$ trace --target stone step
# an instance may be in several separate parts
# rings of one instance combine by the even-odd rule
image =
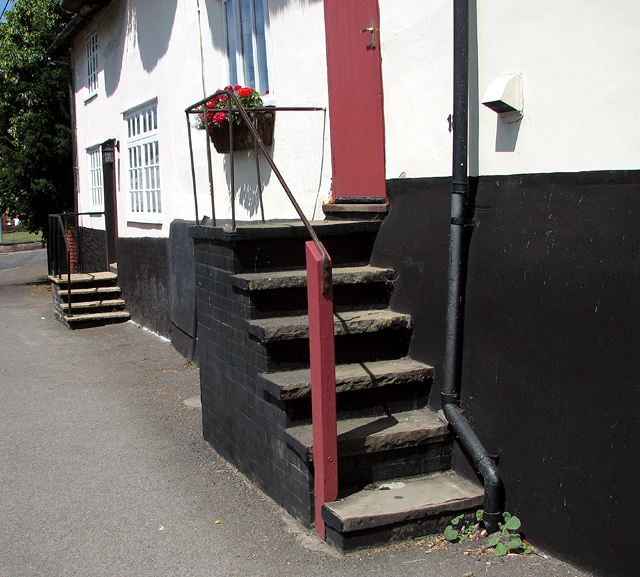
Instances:
[[[451,519],[461,513],[471,512],[482,506],[483,489],[475,483],[465,479],[452,472],[440,472],[422,476],[400,479],[378,484],[337,501],[323,504],[322,517],[327,525],[327,541],[342,550],[351,550],[386,542],[442,532]]]
[[[120,287],[116,286],[97,286],[99,287],[79,288],[71,288],[71,296],[80,296],[103,295],[108,295],[119,294],[121,291]],[[59,295],[66,297],[70,294],[68,289],[60,289],[58,292]]]
[[[89,323],[110,322],[114,322],[127,320],[130,318],[130,314],[125,311],[110,311],[112,312],[90,313],[72,314],[71,316],[65,315],[63,320],[70,325],[76,324]]]
[[[440,420],[436,414],[427,408],[410,411],[405,411],[382,416],[360,417],[341,420],[337,421],[338,443],[338,457],[342,457],[402,449],[432,443],[440,442],[449,438],[448,426]],[[313,431],[312,424],[289,427],[285,432],[286,441],[296,453],[308,462],[313,461]]]
[[[231,283],[242,290],[255,291],[306,287],[307,279],[306,270],[296,270],[292,271],[276,271],[260,273],[248,273],[231,276]],[[380,268],[367,265],[368,266],[335,267],[332,272],[333,285],[370,283],[377,282],[387,282],[393,279],[394,273],[393,269]]]
[[[72,301],[71,306],[72,311],[79,309],[99,308],[116,307],[122,307],[125,305],[125,301],[122,299],[105,299],[107,300],[89,301],[80,301],[76,302]],[[69,308],[69,304],[65,302],[60,305],[62,310],[67,311]]]
[[[430,366],[408,358],[341,365],[337,365],[335,369],[336,383],[336,392],[338,393],[376,388],[429,379],[433,377],[434,369]],[[288,400],[309,397],[311,392],[311,384],[310,369],[297,370],[268,373],[263,373],[257,377],[262,387],[277,400]]]
[[[117,274],[109,271],[102,271],[104,272],[84,273],[77,273],[71,274],[71,286],[79,284],[100,283],[117,281]],[[60,276],[48,275],[48,279],[55,284],[67,286],[69,280],[68,276],[64,274]]]
[[[338,336],[350,334],[356,334],[371,333],[386,329],[403,330],[411,329],[411,315],[393,312],[387,309],[377,310],[353,311],[334,314],[334,334]],[[249,322],[249,332],[263,342],[291,340],[309,338],[309,321],[307,315],[289,317],[274,317],[262,319],[254,319]]]

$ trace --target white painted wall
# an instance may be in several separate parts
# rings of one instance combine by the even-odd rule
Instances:
[[[116,0],[76,40],[74,54],[79,162],[80,211],[91,210],[86,149],[113,137],[120,141],[119,165],[118,216],[119,235],[125,237],[148,236],[167,237],[172,219],[195,219],[185,108],[228,84],[227,66],[224,50],[221,4],[218,0],[200,0],[203,48],[205,68],[203,91],[197,0]],[[316,0],[272,0],[268,2],[270,24],[271,94],[264,100],[280,106],[327,106],[327,89],[322,1]],[[280,112],[277,118],[272,155],[307,217],[322,218],[321,203],[329,197],[331,171],[328,126],[324,127],[324,112]],[[155,98],[158,104],[160,163],[163,212],[160,224],[138,223],[128,211],[126,128],[122,113]],[[236,204],[236,219],[241,220],[259,219],[253,153],[236,153],[236,183],[242,190]],[[266,218],[295,218],[296,214],[277,180],[263,160],[261,167]],[[219,155],[213,151],[215,210],[217,219],[229,219],[231,214],[228,155]],[[212,214],[207,172],[204,133],[193,130],[198,190],[199,217]],[[99,32],[99,94],[86,102],[85,73],[85,40],[93,30]],[[102,220],[85,218],[85,225],[103,229]]]
[[[640,84],[634,76],[640,56],[640,3],[623,0],[572,0],[477,0],[477,53],[472,43],[470,168],[473,174],[511,174],[640,169],[640,119],[636,112],[640,98]],[[386,132],[387,178],[397,178],[402,171],[409,177],[428,176],[446,176],[451,174],[451,142],[446,120],[452,109],[452,8],[449,0],[405,0],[401,13],[393,0],[379,0],[380,6]],[[493,78],[515,70],[523,73],[524,115],[521,121],[510,125],[500,122],[496,113],[478,103]],[[402,99],[415,107],[412,113],[397,107]],[[474,72],[473,66],[474,52],[478,63]]]
[[[398,2],[393,0],[379,0],[381,49],[385,123],[386,178],[397,178],[404,172],[408,178],[451,174],[451,136],[448,130],[447,117],[452,111],[452,0],[404,0],[400,11]]]
[[[640,50],[640,4],[623,0],[536,0],[479,0],[472,4],[472,36],[470,168],[472,174],[507,174],[632,169],[640,168],[640,120],[635,111],[640,98],[640,86],[635,77]],[[85,149],[113,137],[120,141],[119,206],[119,235],[124,236],[167,236],[173,218],[195,218],[184,108],[228,83],[220,0],[200,0],[205,74],[202,86],[197,0],[117,0],[76,40],[75,65],[81,210],[90,210]],[[379,0],[381,22],[380,29],[384,99],[387,178],[451,175],[451,138],[446,117],[452,112],[452,6],[450,0]],[[283,106],[328,106],[323,6],[322,0],[268,0],[270,31],[268,42],[272,91],[266,102]],[[280,112],[277,117],[273,157],[307,216],[322,218],[321,203],[329,197],[331,172],[328,122],[320,112]],[[123,112],[157,97],[159,118],[163,215],[160,225],[136,224],[127,213],[126,142]],[[507,125],[479,102],[492,79],[511,71],[523,72],[524,115],[521,121]],[[236,206],[238,220],[259,219],[252,154],[237,153],[237,181],[242,190]],[[262,162],[266,219],[297,217],[275,177]],[[216,218],[229,219],[231,214],[228,155],[213,155]],[[85,39],[95,29],[99,36],[99,95],[85,102]],[[197,172],[199,216],[212,215],[207,176],[204,133],[193,132]]]

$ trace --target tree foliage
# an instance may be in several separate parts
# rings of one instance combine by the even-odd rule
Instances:
[[[5,14],[6,22],[0,22],[0,211],[20,218],[32,232],[46,230],[48,213],[62,212],[73,204],[73,181],[68,89],[68,56],[59,62],[64,66],[52,66],[47,57],[47,50],[72,16],[60,9],[58,0],[17,0],[12,9]]]

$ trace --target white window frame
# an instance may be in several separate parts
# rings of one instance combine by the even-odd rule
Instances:
[[[223,0],[225,47],[229,65],[229,76],[231,85],[249,86],[258,91],[262,96],[274,92],[270,85],[271,71],[268,45],[270,45],[267,0]],[[255,10],[257,6],[262,8],[262,26],[260,25],[259,10]],[[233,17],[233,22],[229,17],[230,12]]]
[[[87,74],[86,79],[87,99],[92,97],[97,94],[98,90],[98,45],[97,32],[93,32],[86,41],[86,70]]]
[[[90,200],[92,209],[104,210],[104,189],[103,170],[101,146],[97,145],[86,150],[87,154],[87,163],[89,182]]]
[[[127,151],[126,155],[127,171],[127,189],[129,194],[128,211],[128,220],[135,222],[154,223],[162,223],[162,202],[160,182],[159,138],[157,105],[157,101],[153,101],[123,114],[127,127]]]

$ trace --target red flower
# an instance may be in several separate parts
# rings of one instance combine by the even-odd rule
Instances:
[[[253,89],[248,87],[244,87],[246,88],[240,88],[238,91],[238,96],[243,97],[249,96],[253,93]]]
[[[236,91],[240,90],[242,87],[239,85],[237,85],[233,87],[233,90]]]
[[[228,85],[227,87],[226,85],[224,89],[227,90],[234,90],[234,88],[232,86]]]
[[[221,124],[227,119],[227,115],[226,114],[222,112],[218,112],[213,116],[212,120],[214,124]]]

